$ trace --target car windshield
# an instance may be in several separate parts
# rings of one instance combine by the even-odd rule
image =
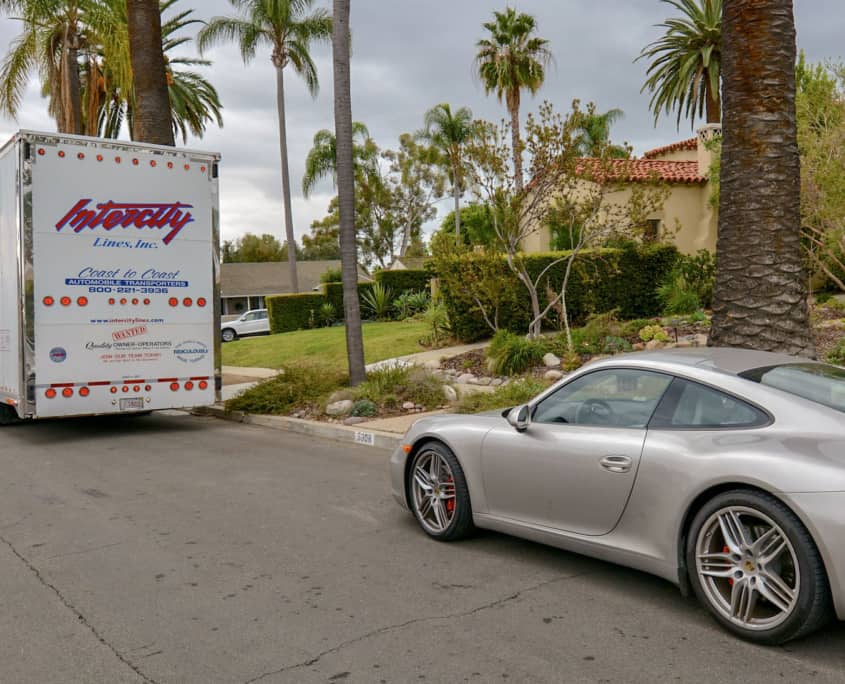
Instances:
[[[784,391],[840,411],[845,412],[845,369],[829,365],[810,363],[795,363],[754,369],[740,374],[743,378]]]

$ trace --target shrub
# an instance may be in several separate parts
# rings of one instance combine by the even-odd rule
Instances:
[[[829,363],[841,366],[845,366],[845,338],[841,338],[838,342],[836,346],[827,353],[826,360]]]
[[[314,322],[321,307],[326,301],[325,296],[317,293],[293,294],[269,296],[265,299],[267,305],[271,331],[274,334],[313,327]]]
[[[657,292],[663,304],[663,314],[668,315],[677,315],[690,314],[702,308],[702,302],[696,289],[688,283],[685,277],[679,274],[670,275],[669,279],[659,286]]]
[[[343,374],[328,368],[315,365],[291,365],[283,368],[278,375],[251,388],[226,403],[226,410],[238,410],[250,413],[269,414],[285,414],[294,409],[309,405],[322,404],[326,398],[346,382],[346,378]]]
[[[380,368],[368,373],[366,380],[354,389],[357,399],[364,399],[387,408],[395,408],[407,401],[429,407],[440,405],[446,400],[443,391],[442,382],[424,369],[418,367],[393,365]]]
[[[344,312],[343,293],[343,288],[342,283],[326,283],[322,286],[324,298],[331,303],[337,312]],[[362,300],[363,294],[369,291],[372,286],[372,283],[358,283],[359,304]],[[362,318],[366,318],[368,313],[365,307],[361,306],[361,310]]]
[[[583,320],[590,314],[618,309],[620,317],[631,318],[657,315],[661,309],[655,286],[665,280],[678,258],[677,248],[667,245],[650,245],[633,248],[584,250],[575,260],[567,294],[567,306],[570,320],[576,323]],[[499,302],[498,315],[499,328],[521,333],[527,330],[531,309],[526,289],[511,272],[504,258],[464,253],[437,259],[441,296],[448,309],[454,336],[463,341],[472,341],[484,338],[490,331],[473,297],[472,283],[489,277],[488,270],[497,270],[501,291],[510,295]],[[546,291],[557,292],[563,279],[567,262],[561,262],[548,269],[540,283],[540,307],[545,307],[547,299]],[[563,254],[559,253],[530,254],[523,257],[530,273],[535,277]]]
[[[498,375],[513,375],[522,373],[541,362],[547,348],[544,343],[536,340],[530,340],[522,336],[506,331],[499,331],[494,336],[487,350],[488,366],[492,372]]]
[[[607,336],[604,340],[602,348],[602,354],[616,354],[631,351],[632,345],[625,338],[614,336]]]
[[[663,328],[663,327],[657,324],[644,326],[639,332],[639,337],[643,342],[647,342],[654,340],[661,342],[669,342],[669,337]]]
[[[428,333],[421,341],[422,345],[437,347],[446,342],[451,337],[451,324],[450,319],[446,305],[442,302],[432,302],[422,315],[422,319],[428,328]]]
[[[324,284],[329,283],[342,282],[342,270],[339,268],[330,268],[320,275],[320,282]]]
[[[617,308],[610,311],[598,314],[593,314],[588,317],[584,326],[572,330],[573,345],[576,352],[586,354],[597,354],[604,353],[605,340],[609,337],[621,337],[622,324],[617,319]],[[561,334],[556,341],[556,349],[566,352],[566,339]]]
[[[374,274],[375,281],[390,289],[394,292],[401,293],[408,291],[414,291],[427,290],[429,285],[431,275],[425,270],[408,270],[387,270],[379,271]]]
[[[320,306],[317,312],[317,318],[320,324],[324,326],[331,326],[337,318],[335,308],[331,302],[325,301]]]
[[[378,408],[375,403],[367,399],[362,399],[355,402],[351,410],[351,415],[357,417],[371,417],[378,414]]]
[[[549,383],[532,378],[521,378],[498,388],[493,393],[476,393],[464,396],[457,403],[453,409],[458,413],[473,413],[516,406],[527,402],[546,388]]]
[[[401,320],[425,311],[431,300],[430,296],[427,292],[421,291],[417,292],[411,291],[405,291],[394,300],[392,305],[398,319]]]
[[[378,320],[384,320],[389,318],[389,314],[392,303],[391,290],[380,283],[375,282],[369,290],[361,294],[361,300],[364,308]]]

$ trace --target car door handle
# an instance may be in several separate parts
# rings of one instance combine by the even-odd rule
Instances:
[[[607,470],[614,473],[625,473],[631,470],[633,463],[632,458],[622,455],[606,455],[600,461],[600,465]]]

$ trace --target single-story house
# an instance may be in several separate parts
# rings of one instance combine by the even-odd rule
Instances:
[[[701,249],[715,251],[718,221],[718,209],[712,206],[710,199],[712,190],[708,177],[713,154],[707,148],[707,143],[722,133],[719,124],[707,124],[698,130],[696,137],[666,145],[646,152],[641,158],[632,160],[613,160],[611,168],[619,168],[620,177],[616,179],[623,185],[658,179],[668,185],[669,194],[661,209],[648,218],[649,229],[653,236],[662,238],[675,244],[682,253],[692,254]],[[548,226],[538,226],[522,243],[526,252],[544,252],[550,250],[551,238]],[[607,200],[626,205],[630,197],[630,191],[621,190]],[[590,168],[590,157],[579,160],[584,168]]]
[[[250,309],[265,308],[265,298],[270,295],[292,294],[287,262],[223,263],[221,267],[221,316],[238,315]],[[330,270],[336,271],[341,268],[341,260],[323,260],[319,261],[297,261],[297,268],[299,292],[310,292],[320,287],[322,275]],[[363,268],[359,267],[359,282],[370,282],[371,278]]]
[[[420,257],[400,256],[395,258],[386,270],[424,270],[424,266],[426,261],[430,260],[430,257]]]

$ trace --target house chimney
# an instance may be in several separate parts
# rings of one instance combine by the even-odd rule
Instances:
[[[705,177],[708,175],[713,156],[711,150],[707,148],[708,143],[721,138],[722,132],[721,124],[709,123],[704,125],[697,130],[697,153],[698,171],[699,175]]]

